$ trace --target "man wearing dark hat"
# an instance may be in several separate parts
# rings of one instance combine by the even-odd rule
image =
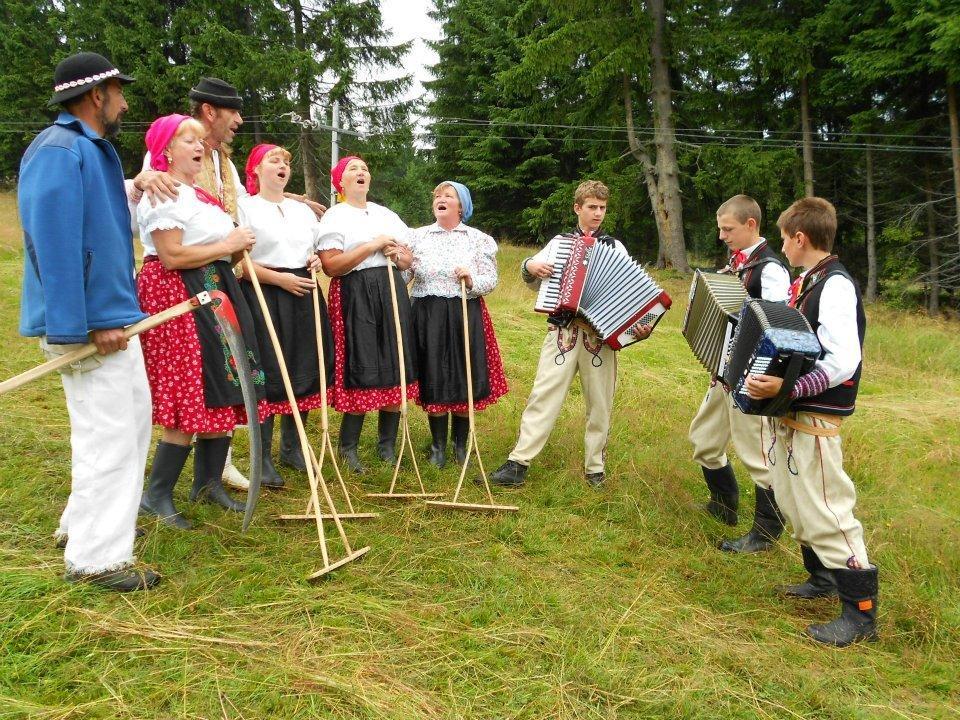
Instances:
[[[151,400],[139,340],[125,338],[124,328],[142,319],[134,281],[134,261],[130,219],[119,156],[107,138],[117,132],[127,107],[122,86],[133,81],[99,54],[84,52],[66,58],[56,67],[51,105],[63,106],[58,119],[35,138],[21,161],[17,202],[24,232],[25,262],[19,330],[23,336],[38,337],[47,356],[59,356],[92,340],[100,353],[63,371],[62,381],[71,423],[72,475],[71,492],[56,534],[65,542],[66,581],[85,581],[119,591],[146,589],[156,584],[161,577],[152,571],[133,569],[135,525],[151,432]]]

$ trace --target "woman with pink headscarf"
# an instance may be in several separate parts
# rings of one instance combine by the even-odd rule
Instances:
[[[173,506],[173,489],[191,450],[191,437],[197,435],[191,500],[200,499],[240,513],[245,505],[229,497],[220,479],[235,425],[247,422],[239,380],[221,329],[211,312],[189,313],[141,335],[153,406],[153,422],[164,429],[155,454],[148,486],[141,499],[141,511],[159,516],[163,522],[185,530],[192,526]],[[195,185],[203,157],[204,127],[189,116],[173,114],[156,119],[145,136],[153,168],[167,172],[182,185],[176,198],[154,204],[145,196],[136,209],[145,262],[136,280],[142,310],[153,315],[199,292],[219,290],[227,294],[234,306],[247,347],[254,385],[262,392],[265,376],[260,366],[253,318],[230,265],[254,245],[255,237],[248,227],[235,227],[232,219],[217,199]]]
[[[246,188],[250,195],[238,199],[239,222],[254,232],[257,242],[250,254],[277,335],[301,416],[305,423],[308,411],[321,406],[318,353],[312,294],[314,287],[310,272],[321,269],[315,250],[321,231],[317,217],[307,205],[284,194],[291,172],[291,155],[286,149],[270,144],[259,144],[252,149],[246,165]],[[285,483],[272,463],[271,453],[274,415],[281,415],[280,462],[288,466],[305,472],[306,467],[292,413],[281,378],[278,361],[261,315],[261,309],[252,284],[244,275],[241,286],[257,323],[258,339],[265,376],[269,417],[261,423],[262,453],[262,483],[279,488]],[[319,302],[329,398],[333,384],[334,350],[325,301],[321,292]]]
[[[331,179],[341,201],[326,212],[321,220],[320,257],[325,272],[332,277],[329,295],[329,308],[336,353],[333,406],[342,413],[339,453],[354,472],[364,472],[358,456],[358,444],[365,413],[378,409],[378,455],[385,462],[393,463],[400,416],[401,390],[395,326],[388,277],[388,257],[395,264],[394,275],[404,344],[407,393],[411,400],[417,398],[416,365],[410,318],[410,303],[401,272],[410,268],[412,254],[402,241],[410,230],[394,212],[367,199],[372,177],[366,164],[360,157],[350,156],[342,159],[331,171]]]

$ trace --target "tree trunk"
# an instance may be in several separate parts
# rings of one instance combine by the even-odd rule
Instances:
[[[809,108],[809,93],[807,75],[800,77],[800,99],[803,167],[805,196],[810,197],[814,196],[813,156],[812,139],[812,133]]]
[[[956,214],[956,225],[958,244],[960,250],[960,121],[958,121],[958,109],[956,85],[948,82],[947,87],[948,110],[951,141],[951,156],[953,173]]]
[[[633,119],[632,94],[629,75],[623,74],[623,93],[628,143],[632,155],[641,165],[658,232],[659,243],[658,258],[657,264],[660,265],[664,244],[664,231],[661,226],[661,215],[658,211],[658,196],[657,183],[654,165],[649,155],[637,139]]]
[[[873,154],[870,139],[867,140],[865,157],[866,163],[866,243],[868,272],[867,285],[864,301],[868,303],[876,302],[877,295],[877,270],[874,195],[873,164]]]
[[[651,86],[650,93],[654,118],[654,140],[656,148],[656,173],[657,199],[655,211],[661,215],[659,224],[662,266],[671,266],[682,272],[689,272],[683,229],[682,210],[679,183],[679,172],[676,154],[671,91],[668,60],[665,47],[665,13],[664,0],[648,0],[647,7],[652,23],[650,44],[651,60]]]
[[[300,53],[300,66],[297,72],[297,111],[304,120],[309,122],[312,118],[311,80],[306,59],[306,42],[304,32],[304,16],[300,0],[292,0],[291,7],[293,13],[295,46]],[[312,126],[304,125],[300,132],[300,151],[303,168],[305,193],[310,200],[320,201],[319,174]]]
[[[928,165],[925,170],[925,185],[924,185],[926,204],[927,233],[930,261],[928,311],[929,316],[937,316],[939,312],[940,281],[939,274],[939,254],[937,234],[937,225],[933,185],[930,169]]]

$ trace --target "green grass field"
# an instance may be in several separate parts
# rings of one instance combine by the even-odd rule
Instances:
[[[289,477],[289,490],[263,496],[251,532],[240,535],[238,517],[186,502],[186,472],[177,502],[199,528],[187,534],[151,524],[137,554],[166,575],[156,592],[122,596],[62,582],[62,557],[51,538],[70,485],[69,426],[57,377],[50,377],[0,398],[0,718],[944,718],[959,717],[960,603],[957,596],[960,571],[960,326],[878,307],[871,308],[859,411],[844,427],[847,469],[857,483],[869,550],[881,573],[880,642],[834,651],[804,640],[803,627],[835,616],[836,604],[788,602],[771,595],[773,585],[802,576],[797,545],[788,538],[762,557],[729,557],[713,548],[726,529],[693,507],[707,495],[699,470],[691,461],[685,432],[708,382],[679,333],[689,279],[662,277],[676,304],[650,340],[622,352],[614,426],[608,449],[608,486],[601,493],[588,488],[582,478],[583,401],[575,384],[547,448],[532,466],[526,487],[498,495],[522,508],[516,515],[490,517],[433,511],[418,505],[383,505],[381,518],[348,524],[352,544],[373,546],[365,558],[314,587],[303,580],[321,565],[315,527],[280,525],[272,515],[303,510],[308,495],[305,476]],[[498,465],[512,446],[532,379],[545,324],[514,270],[524,250],[505,246],[500,257],[503,280],[490,302],[511,384],[511,394],[479,417],[481,450],[488,470]],[[0,194],[0,379],[21,372],[42,360],[34,342],[16,333],[22,260],[13,199]],[[457,477],[453,467],[423,470],[429,488],[451,490]],[[383,466],[361,483],[351,478],[354,497],[390,482]],[[753,511],[752,484],[740,468],[743,532]],[[411,413],[415,446],[429,442],[425,418],[416,408]],[[363,449],[371,466],[375,424],[367,421]]]

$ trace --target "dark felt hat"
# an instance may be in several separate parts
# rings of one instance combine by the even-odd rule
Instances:
[[[196,87],[190,90],[188,95],[191,100],[208,103],[214,106],[238,110],[242,109],[242,101],[235,87],[220,79],[209,77],[202,77]]]
[[[54,94],[49,101],[48,105],[55,105],[83,94],[104,80],[112,78],[116,79],[123,83],[133,82],[134,78],[123,74],[108,60],[102,55],[91,52],[80,52],[64,59],[56,67],[54,74]]]

